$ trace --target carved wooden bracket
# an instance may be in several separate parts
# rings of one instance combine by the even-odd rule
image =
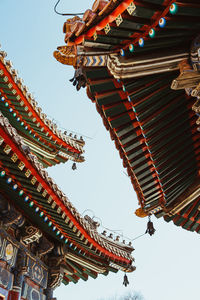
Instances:
[[[194,88],[199,84],[200,80],[200,73],[197,71],[193,70],[193,69],[189,63],[188,60],[183,60],[179,65],[180,70],[180,74],[177,78],[173,80],[171,87],[172,89],[177,90],[181,89]]]

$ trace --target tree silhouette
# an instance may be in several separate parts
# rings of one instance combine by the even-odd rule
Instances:
[[[128,293],[119,297],[115,296],[114,296],[111,298],[104,299],[102,298],[98,300],[145,300],[145,299],[141,293],[139,292],[128,292]]]
[[[140,292],[130,292],[121,297],[120,298],[119,300],[145,300],[143,296]]]

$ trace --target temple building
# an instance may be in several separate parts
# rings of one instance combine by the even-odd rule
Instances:
[[[77,16],[67,20],[64,24],[63,29],[66,45],[58,47],[53,56],[62,64],[75,66],[75,73],[72,81],[78,90],[82,87],[86,87],[88,97],[96,106],[97,111],[101,116],[104,124],[114,142],[133,185],[138,197],[139,207],[136,211],[136,216],[143,217],[153,214],[157,217],[163,217],[168,222],[172,220],[176,225],[191,231],[200,232],[200,169],[200,66],[200,5],[199,0],[188,1],[184,0],[177,1],[161,0],[108,0],[96,0],[91,9],[86,10],[82,18]]]
[[[110,272],[116,272],[120,269],[124,272],[131,272],[136,269],[132,264],[134,260],[131,254],[134,249],[131,245],[119,240],[119,237],[114,238],[98,231],[99,224],[88,216],[81,216],[77,210],[59,188],[53,179],[49,177],[46,168],[71,159],[73,164],[84,162],[83,151],[84,139],[61,132],[46,116],[41,110],[26,87],[18,76],[10,61],[6,60],[6,53],[1,50],[0,55],[0,197],[0,300],[17,300],[21,299],[36,300],[53,300],[53,290],[62,283],[66,285],[72,282],[76,283],[81,279],[87,282],[88,278],[96,278],[99,274],[106,275]]]

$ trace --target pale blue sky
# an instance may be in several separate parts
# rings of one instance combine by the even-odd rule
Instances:
[[[62,65],[55,60],[52,54],[58,45],[64,45],[64,36],[62,28],[65,17],[58,16],[52,11],[56,0],[0,0],[0,43],[17,70],[45,113],[57,120],[59,126],[79,132],[93,139],[86,139],[85,156],[86,162],[78,165],[78,170],[74,172],[71,169],[71,162],[47,170],[81,213],[86,209],[92,209],[96,216],[100,217],[105,227],[123,230],[125,236],[132,238],[145,232],[147,220],[136,217],[133,213],[138,206],[136,196],[129,179],[125,174],[120,157],[93,104],[86,96],[85,90],[77,91],[69,81],[73,76],[74,71],[72,67]],[[129,287],[133,290],[141,291],[146,300],[199,300],[199,272],[200,268],[199,253],[200,240],[198,234],[188,232],[170,223],[165,223],[163,219],[158,220],[153,218],[156,233],[153,237],[145,236],[134,242],[135,250],[133,254],[135,258],[137,270],[128,276],[130,283]],[[55,293],[58,300],[70,299],[77,300],[96,300],[125,293],[130,289],[122,285],[123,273],[119,272],[118,274],[111,274],[106,277],[100,275],[97,280],[90,279],[86,282],[80,281],[75,286],[72,282],[69,286],[61,285]],[[92,6],[92,1],[70,1],[62,0],[58,8],[62,11],[80,12]]]

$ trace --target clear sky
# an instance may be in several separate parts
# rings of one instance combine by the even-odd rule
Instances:
[[[22,78],[45,113],[57,121],[58,126],[68,130],[72,130],[86,136],[85,156],[86,161],[78,166],[77,171],[72,171],[70,162],[48,169],[48,171],[76,207],[82,214],[86,209],[90,209],[101,219],[104,226],[116,230],[122,230],[125,236],[133,238],[145,232],[147,220],[136,217],[133,213],[139,204],[129,178],[125,175],[121,159],[92,102],[87,98],[85,90],[77,91],[68,80],[73,77],[74,71],[72,67],[62,65],[55,60],[52,54],[56,47],[64,44],[64,36],[62,29],[65,18],[54,13],[53,8],[56,0],[0,0],[0,43]],[[105,278],[102,274],[95,280],[90,278],[87,282],[79,281],[76,285],[72,283],[67,286],[62,285],[54,292],[58,300],[70,299],[77,300],[92,300],[107,299],[112,296],[124,294],[130,290],[141,291],[146,300],[199,300],[199,276],[200,264],[199,255],[200,241],[198,233],[191,233],[177,227],[171,223],[167,223],[162,219],[153,218],[156,234],[151,237],[146,235],[134,242],[135,251],[133,253],[137,270],[128,276],[130,284],[128,289],[122,286],[124,273],[110,274]],[[70,1],[62,0],[58,9],[65,12],[81,12],[92,6],[92,0],[82,0]]]

